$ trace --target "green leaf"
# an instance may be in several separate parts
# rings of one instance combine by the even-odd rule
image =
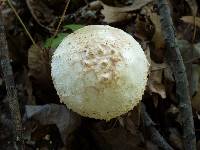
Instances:
[[[57,48],[60,43],[61,43],[64,38],[65,37],[69,34],[67,33],[59,33],[55,38],[53,37],[49,38],[45,41],[44,46],[46,48],[53,48],[53,49]]]
[[[71,24],[63,26],[64,29],[71,29],[73,32],[83,27],[84,27],[84,25],[76,24]]]

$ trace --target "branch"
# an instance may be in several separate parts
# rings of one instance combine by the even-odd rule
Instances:
[[[145,128],[146,129],[150,132],[148,133],[152,136],[150,138],[154,144],[156,144],[158,147],[163,149],[164,150],[173,150],[173,149],[166,141],[162,136],[156,129],[154,126],[155,123],[153,122],[146,111],[145,105],[142,102],[141,105],[141,116],[143,124]]]
[[[160,15],[160,18],[161,26],[165,40],[166,46],[166,58],[169,65],[173,72],[175,78],[176,84],[176,96],[179,102],[179,106],[181,118],[182,120],[183,130],[183,134],[184,146],[186,150],[195,150],[196,148],[196,139],[194,129],[194,125],[192,111],[190,98],[189,93],[187,76],[186,75],[185,68],[179,48],[177,47],[175,35],[175,29],[170,14],[170,10],[166,0],[157,0],[157,4]]]
[[[9,102],[9,106],[11,114],[11,117],[14,124],[14,130],[13,128],[14,138],[15,138],[14,141],[15,149],[19,149],[22,150],[24,146],[22,127],[21,117],[17,95],[17,90],[16,90],[13,76],[12,67],[11,67],[9,58],[7,41],[6,40],[5,29],[3,24],[3,20],[2,15],[0,10],[0,61],[3,74],[3,77],[6,85],[7,95]]]

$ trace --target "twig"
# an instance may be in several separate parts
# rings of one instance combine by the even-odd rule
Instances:
[[[70,0],[65,0],[67,1],[63,12],[57,27],[55,33],[54,34],[54,38],[56,36],[59,30],[61,24],[63,20],[67,9],[70,2]]]
[[[14,81],[12,69],[9,58],[7,41],[6,40],[5,29],[3,24],[3,20],[2,15],[0,10],[0,61],[3,74],[3,77],[5,81],[7,93],[7,95],[9,102],[9,106],[11,114],[11,117],[14,124],[14,130],[13,128],[14,138],[14,144],[16,149],[20,149],[20,150],[24,149],[23,133],[23,129],[21,120],[21,116],[19,106],[17,94],[17,92]]]
[[[16,10],[12,4],[10,0],[7,0],[8,3],[10,7],[11,7],[17,18],[23,27],[26,33],[32,42],[36,47],[38,47],[36,43],[32,37],[28,30],[19,16]]]
[[[148,131],[151,136],[150,138],[154,144],[156,144],[158,147],[163,149],[164,150],[173,150],[173,149],[166,141],[162,136],[156,129],[154,126],[155,124],[151,119],[146,111],[145,105],[142,102],[141,104],[141,116],[142,122],[146,130],[148,130]]]
[[[170,10],[168,4],[166,0],[157,0],[158,9],[160,14],[160,18],[161,26],[165,40],[167,50],[166,53],[166,58],[169,65],[174,75],[176,83],[176,96],[179,102],[179,106],[181,118],[182,120],[183,130],[183,134],[184,148],[187,150],[195,150],[196,148],[196,139],[194,129],[194,125],[192,111],[190,97],[189,95],[188,82],[183,61],[179,48],[177,47],[175,35],[175,29],[170,14]]]
[[[193,35],[192,42],[193,44],[196,36],[197,29],[196,22],[196,16],[192,16],[194,17],[194,28]]]

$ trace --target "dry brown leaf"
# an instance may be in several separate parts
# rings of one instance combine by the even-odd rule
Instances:
[[[171,145],[175,148],[181,150],[183,150],[183,145],[180,133],[178,131],[176,128],[170,128],[169,131],[170,135],[169,133],[169,140]]]
[[[33,45],[29,48],[28,53],[28,60],[29,72],[29,76],[33,77],[35,79],[39,81],[37,82],[41,82],[45,83],[45,86],[51,80],[50,71],[49,59],[48,56],[45,51]]]
[[[153,1],[151,0],[135,0],[132,5],[123,7],[115,7],[109,6],[105,4],[102,1],[101,3],[103,7],[103,8],[101,12],[105,17],[104,21],[108,23],[118,22],[121,21],[129,19],[135,14],[131,13],[131,11],[137,10],[149,3]]]
[[[49,56],[51,52],[49,51],[38,48],[34,47],[36,46],[31,46],[31,47],[28,52],[28,60],[29,72],[28,74],[33,84],[34,89],[33,89],[35,94],[34,94],[38,101],[49,102],[56,102],[58,101],[58,97],[54,88],[53,83],[51,79],[50,66],[50,56]]]
[[[192,106],[195,110],[199,111],[200,109],[200,89],[196,94],[192,99]],[[200,88],[200,87],[199,85],[199,90]]]
[[[153,31],[149,30],[149,28],[147,28],[147,25],[151,24],[150,23],[149,19],[145,18],[143,21],[143,19],[139,19],[140,17],[138,14],[137,17],[135,20],[135,31],[134,35],[139,39],[142,41],[147,41],[152,38]]]
[[[151,13],[150,16],[150,20],[151,20],[155,27],[155,32],[153,36],[152,41],[153,41],[155,45],[155,49],[157,49],[164,48],[164,44],[165,44],[161,29],[160,18],[159,14],[158,16],[157,13]]]
[[[154,0],[135,0],[132,5],[123,7],[113,7],[113,9],[115,9],[119,12],[128,12],[140,9],[140,8],[153,1]],[[110,7],[112,7],[111,5]]]
[[[54,26],[56,22],[56,15],[55,17],[52,10],[48,8],[46,4],[40,0],[26,0],[26,3],[30,11],[30,12],[37,23],[42,27],[48,31],[52,33],[54,32]]]
[[[25,117],[26,122],[33,120],[38,122],[40,125],[44,125],[55,124],[57,127],[60,133],[62,140],[64,144],[67,144],[67,139],[72,132],[77,129],[81,122],[81,120],[80,116],[66,108],[65,106],[56,104],[47,104],[45,105],[36,105],[38,106],[32,105],[26,105],[25,108]]]
[[[181,20],[185,22],[185,23],[192,24],[192,25],[196,24],[196,26],[200,28],[200,17],[188,16],[183,16],[179,19]],[[194,19],[195,19],[195,20],[194,21]]]
[[[185,0],[188,4],[191,10],[193,16],[196,16],[198,8],[198,6],[196,2],[196,0]]]
[[[196,64],[194,65],[193,63],[192,70],[193,68],[192,73],[192,85],[193,91],[192,89],[194,95],[193,95],[192,99],[191,103],[192,101],[192,106],[196,111],[200,112],[200,66]]]
[[[152,70],[150,73],[148,81],[148,87],[151,92],[159,94],[164,100],[166,97],[166,90],[164,84],[162,82],[163,73],[164,69],[160,69],[160,65],[163,65],[164,67],[164,64],[157,64],[151,60],[151,64],[152,68],[153,68],[156,70]],[[158,66],[157,68],[159,69],[156,69],[156,68],[156,66]]]
[[[133,14],[125,12],[120,12],[114,7],[109,6],[104,4],[102,4],[103,6],[103,10],[102,8],[101,13],[105,16],[104,21],[108,23],[119,22],[125,20],[127,20],[131,18]]]

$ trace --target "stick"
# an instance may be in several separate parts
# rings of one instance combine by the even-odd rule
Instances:
[[[176,44],[175,31],[175,29],[170,14],[170,10],[168,4],[166,0],[157,0],[157,4],[160,15],[161,28],[162,28],[164,39],[165,37],[166,49],[166,58],[169,65],[173,72],[175,78],[176,84],[176,96],[179,102],[179,106],[181,118],[182,119],[183,131],[183,136],[184,148],[187,150],[195,150],[196,148],[196,139],[194,129],[194,125],[192,111],[190,98],[188,86],[188,82],[185,70],[185,68],[180,51]]]
[[[67,0],[66,3],[66,4],[61,17],[59,21],[58,25],[54,34],[54,37],[57,35],[61,24],[63,20],[65,15],[70,2],[70,0]]]
[[[14,124],[13,134],[14,132],[14,143],[15,149],[19,149],[20,150],[24,149],[23,132],[22,124],[21,120],[21,116],[19,106],[17,95],[17,91],[15,87],[14,79],[11,64],[10,66],[10,61],[8,51],[8,47],[6,39],[5,30],[3,23],[3,20],[2,15],[0,10],[0,61],[3,74],[3,77],[6,85],[7,95],[9,102],[9,106],[12,120]]]
[[[146,130],[148,130],[148,131],[151,136],[150,138],[152,142],[158,146],[158,147],[163,149],[164,150],[173,150],[173,149],[166,141],[162,136],[156,129],[154,126],[155,124],[151,119],[146,111],[145,105],[142,102],[141,104],[141,116],[143,124]]]
[[[9,0],[7,0],[8,3],[10,7],[13,11],[15,15],[19,21],[26,33],[31,41],[32,41],[33,45],[36,45],[34,46],[38,48],[38,47],[36,43],[28,30],[22,20],[18,14],[11,1]]]

